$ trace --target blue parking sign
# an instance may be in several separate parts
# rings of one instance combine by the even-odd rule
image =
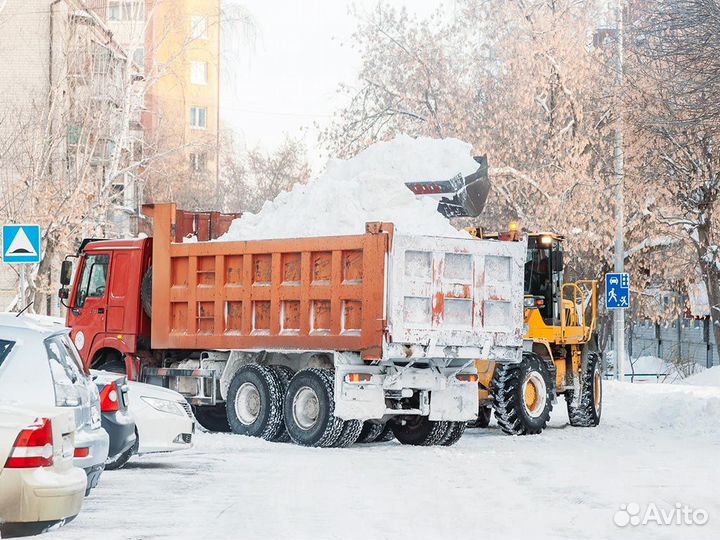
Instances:
[[[12,264],[17,263],[39,263],[41,259],[41,238],[39,225],[3,225],[2,230],[2,256],[3,262]]]
[[[630,294],[629,273],[608,273],[605,277],[605,292],[606,307],[609,309],[624,309],[629,307],[630,303]]]

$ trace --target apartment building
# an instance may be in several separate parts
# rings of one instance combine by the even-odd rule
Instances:
[[[145,136],[146,154],[150,156],[144,174],[148,183],[148,190],[155,199],[181,197],[189,184],[215,187],[218,177],[220,32],[220,0],[89,0],[88,4],[113,32],[117,40],[130,52],[137,63],[143,66],[146,84],[145,109],[142,119]]]
[[[83,235],[121,235],[131,231],[138,200],[132,164],[142,143],[141,108],[134,87],[143,77],[106,25],[79,0],[7,0],[0,14],[0,129],[0,223],[39,223],[43,229],[45,258],[39,268],[15,267],[0,263],[0,310],[9,307],[17,293],[18,271],[27,272],[40,311],[54,312],[57,306],[53,291],[57,285],[57,264],[64,255],[71,252]]]

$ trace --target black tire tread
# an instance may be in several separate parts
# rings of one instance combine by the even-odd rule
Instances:
[[[300,440],[293,436],[292,430],[288,429],[291,439],[296,443],[304,446],[323,447],[328,447],[335,443],[338,439],[344,426],[344,421],[334,416],[334,379],[332,370],[317,368],[306,368],[296,373],[291,382],[291,386],[297,377],[309,375],[315,378],[324,388],[328,403],[328,420],[321,435],[314,441],[309,442]],[[291,398],[289,391],[284,400],[286,409]],[[286,414],[285,419],[286,427],[291,420]]]
[[[250,363],[242,366],[235,374],[229,388],[226,408],[227,412],[228,422],[233,432],[243,434],[247,429],[231,413],[234,406],[235,395],[240,385],[239,378],[243,372],[253,372],[264,381],[267,386],[269,397],[267,405],[268,413],[264,428],[257,436],[265,440],[271,441],[275,440],[282,428],[282,411],[281,384],[275,371],[266,366],[254,363]]]
[[[284,409],[283,405],[285,396],[290,382],[295,373],[296,372],[289,367],[284,365],[271,365],[270,367],[276,374],[280,383],[281,388],[280,401],[280,408],[282,417],[281,428],[275,439],[272,440],[275,442],[290,442],[291,439],[284,422]]]
[[[458,442],[464,433],[467,425],[467,423],[463,421],[452,421],[454,422],[449,422],[449,426],[446,433],[442,439],[438,444],[442,446],[451,446]]]
[[[593,387],[593,377],[596,366],[599,361],[599,356],[595,353],[589,353],[587,365],[581,377],[581,397],[579,407],[574,407],[574,391],[570,390],[566,391],[565,396],[570,424],[575,427],[596,427],[600,422],[601,415],[596,415],[594,408],[594,404],[592,391]]]
[[[356,442],[359,444],[363,444],[376,442],[379,437],[383,433],[386,428],[386,424],[369,421],[364,421],[361,431]]]

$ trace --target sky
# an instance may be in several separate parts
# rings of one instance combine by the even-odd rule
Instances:
[[[238,5],[250,16],[251,29],[236,24],[224,41],[221,74],[221,115],[224,127],[232,129],[239,141],[249,148],[258,147],[269,150],[281,143],[286,134],[303,140],[307,147],[310,164],[316,169],[324,163],[317,142],[318,130],[313,127],[315,123],[327,124],[332,114],[344,101],[336,92],[341,83],[354,84],[360,65],[359,54],[350,47],[350,39],[359,19],[348,11],[354,6],[360,17],[376,8],[380,0],[231,0],[226,0],[225,6],[236,9]],[[424,18],[443,5],[453,4],[452,0],[383,0],[384,4],[407,8],[410,12]]]

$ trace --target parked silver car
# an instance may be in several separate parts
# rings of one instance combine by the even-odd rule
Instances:
[[[101,414],[98,390],[89,376],[84,370],[78,353],[68,334],[69,330],[53,323],[13,314],[0,314],[0,350],[4,351],[0,365],[0,403],[11,405],[29,405],[70,407],[74,409],[77,433],[75,439],[74,464],[85,470],[88,478],[87,493],[96,486],[103,471],[108,454],[109,437],[101,425]]]

